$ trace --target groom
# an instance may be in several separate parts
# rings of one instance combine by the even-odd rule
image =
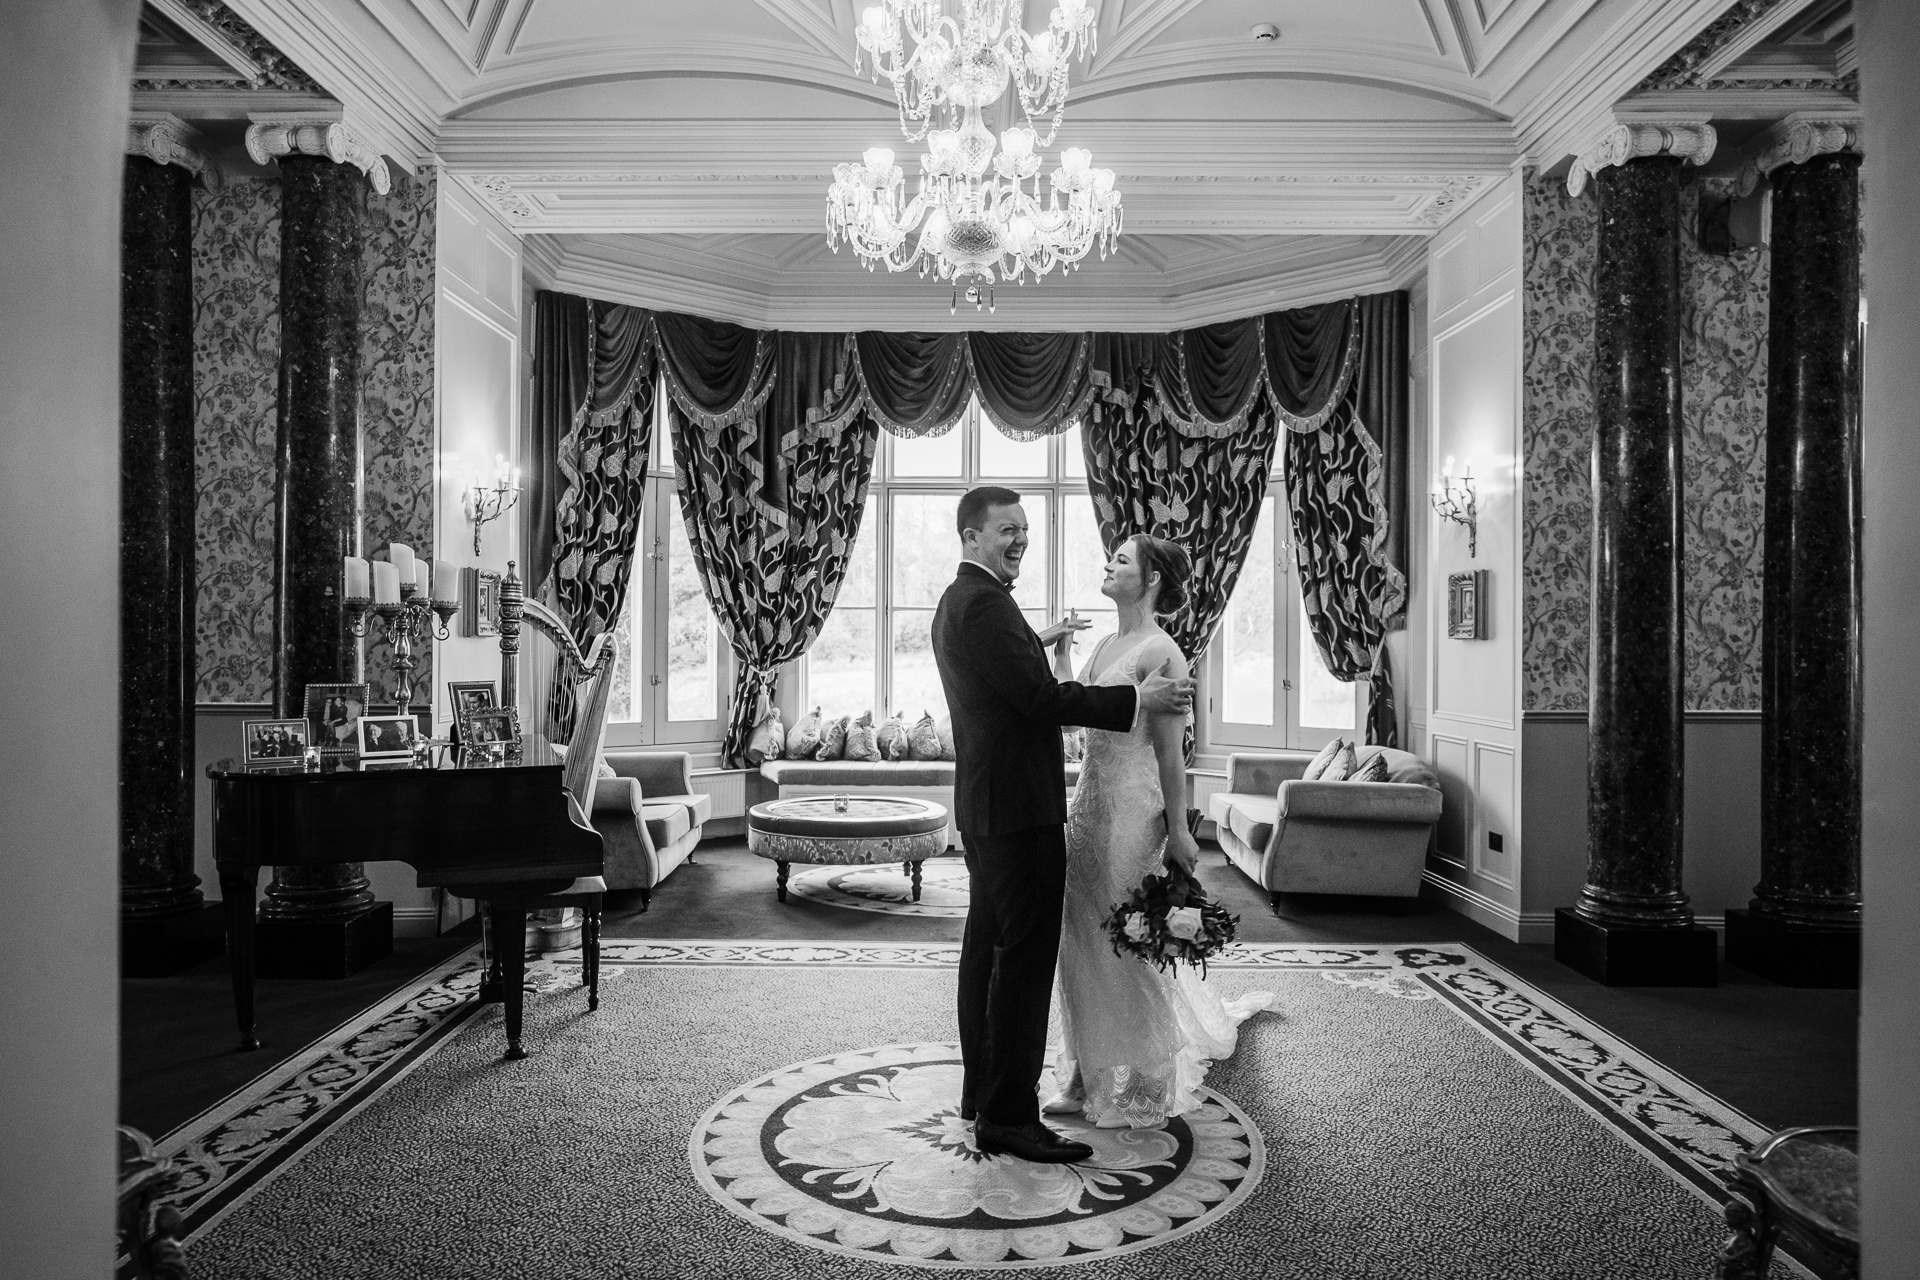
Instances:
[[[953,725],[956,758],[955,821],[965,840],[971,899],[959,967],[958,1014],[964,1072],[960,1116],[975,1121],[975,1145],[983,1154],[1005,1153],[1037,1162],[1066,1163],[1091,1157],[1091,1147],[1062,1138],[1041,1122],[1036,1088],[1044,1062],[1047,1023],[1063,911],[1066,803],[1061,727],[1077,725],[1126,732],[1142,710],[1184,714],[1191,707],[1193,682],[1152,675],[1141,686],[1090,687],[1055,680],[1044,646],[1074,624],[1062,623],[1036,635],[1010,595],[1030,539],[1018,492],[991,486],[973,489],[960,500],[957,521],[963,561],[940,603],[931,628],[934,652]]]

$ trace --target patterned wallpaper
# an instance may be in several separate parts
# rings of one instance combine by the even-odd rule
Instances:
[[[1767,262],[1763,252],[1723,258],[1701,253],[1692,234],[1702,185],[1696,182],[1683,195],[1685,317],[1682,341],[1685,499],[1687,704],[1690,708],[1726,710],[1758,708],[1766,350]],[[1591,502],[1593,274],[1598,213],[1592,197],[1570,198],[1562,182],[1530,174],[1526,185],[1524,244],[1525,316],[1524,384],[1526,469],[1523,664],[1527,710],[1583,710],[1586,706]]]
[[[197,613],[201,702],[259,703],[271,700],[272,493],[279,341],[279,186],[272,180],[234,179],[217,192],[196,191],[194,236],[199,595]],[[363,265],[366,291],[362,312],[362,375],[363,547],[377,549],[398,538],[431,555],[433,482],[434,179],[430,173],[416,179],[399,173],[388,196],[368,195]],[[381,641],[368,644],[366,669],[377,699],[388,699],[389,647]],[[423,654],[415,678],[430,688],[430,654]]]
[[[362,546],[368,553],[399,540],[425,555],[432,555],[434,478],[434,424],[435,184],[431,169],[417,177],[395,172],[392,189],[385,198],[369,193],[363,264],[365,295],[362,311]],[[391,647],[385,639],[368,639],[365,668],[376,701],[391,701]],[[431,644],[416,643],[416,705],[431,700]]]
[[[273,483],[279,341],[279,187],[273,181],[232,179],[216,191],[194,189],[193,264],[194,269],[197,510],[197,609],[199,701],[257,703],[271,700]]]

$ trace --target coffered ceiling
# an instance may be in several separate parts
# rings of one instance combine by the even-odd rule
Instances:
[[[1398,283],[1420,265],[1408,242],[1429,235],[1458,204],[1521,160],[1549,166],[1582,143],[1626,95],[1704,93],[1697,61],[1651,84],[1705,27],[1731,13],[1745,29],[1756,5],[1773,24],[1709,73],[1741,60],[1812,61],[1843,75],[1819,44],[1834,25],[1777,18],[1836,6],[1828,0],[1101,0],[1096,56],[1078,67],[1059,145],[1082,145],[1117,172],[1127,211],[1121,258],[1001,298],[1034,324],[1111,323],[1113,306],[1138,305],[1149,328],[1259,310],[1257,299]],[[826,254],[822,217],[831,166],[877,144],[913,153],[900,137],[889,91],[852,71],[859,0],[228,0],[230,8],[342,103],[348,118],[402,165],[441,164],[527,237],[535,270],[570,287],[697,309],[755,322],[791,324],[830,314],[914,317],[947,297],[933,283],[868,275],[850,256]],[[1251,27],[1275,24],[1279,39],[1256,43]],[[1029,26],[1043,21],[1051,0],[1028,5]]]

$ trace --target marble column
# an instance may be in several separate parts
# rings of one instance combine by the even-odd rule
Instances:
[[[194,862],[196,648],[195,643],[195,432],[191,186],[197,173],[218,182],[195,148],[193,131],[169,116],[143,116],[130,122],[123,188],[121,252],[120,673],[119,825],[123,971],[136,977],[166,974],[219,951],[218,921],[207,917]]]
[[[346,626],[341,603],[342,557],[359,552],[360,428],[360,314],[362,303],[363,206],[370,178],[384,190],[385,164],[350,145],[350,136],[337,122],[258,117],[245,136],[249,153],[258,164],[277,160],[281,185],[280,357],[275,489],[276,508],[273,645],[276,710],[283,718],[303,715],[306,685],[360,681],[360,648]],[[260,933],[260,972],[291,976],[342,976],[356,966],[339,957],[366,948],[334,936],[360,927],[376,906],[362,863],[276,868],[261,910],[261,921],[316,927]],[[328,953],[310,965],[294,951]],[[390,906],[386,906],[387,937],[378,954],[390,949]]]
[[[1599,243],[1596,264],[1595,435],[1590,629],[1587,877],[1575,907],[1556,912],[1556,957],[1603,982],[1639,985],[1711,985],[1715,980],[1716,938],[1696,925],[1682,883],[1683,710],[1685,677],[1682,602],[1681,339],[1680,198],[1686,163],[1704,163],[1713,151],[1713,130],[1703,126],[1617,126],[1577,162],[1569,185],[1577,195],[1590,174],[1599,206]]]
[[[1861,919],[1860,872],[1862,804],[1861,487],[1859,201],[1857,130],[1851,123],[1796,120],[1763,148],[1753,170],[1771,170],[1772,199],[1762,652],[1763,697],[1761,876],[1748,910],[1728,912],[1727,949],[1729,962],[1796,985],[1857,986]]]

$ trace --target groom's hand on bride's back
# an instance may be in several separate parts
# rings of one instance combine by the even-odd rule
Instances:
[[[1189,677],[1171,678],[1157,671],[1148,675],[1138,686],[1137,697],[1142,708],[1154,714],[1185,715],[1192,710],[1195,681]]]

